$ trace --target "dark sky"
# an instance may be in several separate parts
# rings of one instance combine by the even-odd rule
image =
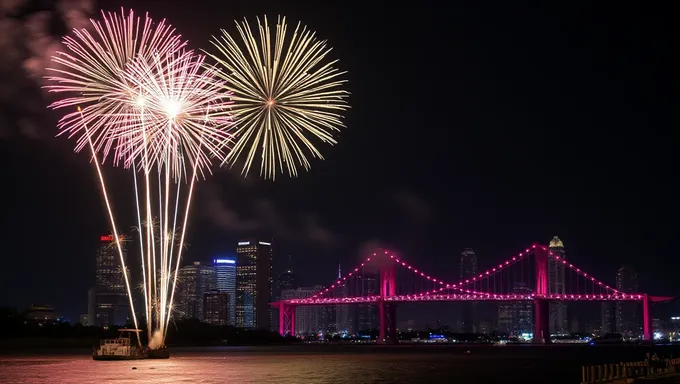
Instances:
[[[680,291],[676,250],[677,209],[672,160],[672,127],[677,126],[677,93],[671,86],[677,43],[668,9],[625,2],[571,2],[567,5],[532,5],[516,3],[447,2],[253,1],[101,1],[95,9],[117,10],[120,5],[151,13],[154,19],[166,18],[197,48],[209,48],[208,39],[222,28],[235,32],[234,18],[286,15],[290,22],[302,21],[330,43],[341,68],[348,71],[351,108],[337,146],[323,148],[327,160],[314,162],[311,171],[291,180],[262,181],[253,176],[243,181],[236,171],[223,170],[199,184],[190,227],[186,260],[208,260],[218,254],[233,252],[238,237],[261,234],[274,237],[278,267],[290,255],[303,284],[329,284],[339,262],[348,267],[358,262],[361,250],[372,243],[389,246],[420,267],[449,280],[459,273],[459,254],[465,246],[476,249],[481,267],[497,263],[535,241],[546,243],[556,234],[564,241],[568,258],[612,286],[617,269],[631,263],[640,273],[641,291],[672,296]],[[47,302],[72,318],[86,310],[87,289],[94,281],[94,256],[99,236],[110,231],[93,169],[85,154],[72,154],[73,141],[55,137],[57,116],[45,109],[50,100],[30,76],[39,73],[49,47],[82,12],[59,17],[60,5],[27,1],[25,7],[2,11],[1,32],[13,31],[0,41],[3,54],[0,64],[0,177],[3,193],[0,221],[0,305],[24,306]],[[132,226],[129,172],[107,168],[122,222]],[[34,13],[45,10],[52,39],[35,40]]]

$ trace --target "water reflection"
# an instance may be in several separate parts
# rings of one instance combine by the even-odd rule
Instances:
[[[112,362],[93,361],[87,354],[54,356],[43,355],[18,357],[0,356],[0,382],[8,384],[21,383],[101,384],[120,383],[250,383],[267,384],[328,383],[347,384],[370,383],[485,383],[502,381],[536,382],[546,378],[551,382],[577,382],[580,378],[580,367],[585,350],[563,350],[553,353],[552,349],[532,348],[496,348],[476,350],[472,355],[466,355],[460,350],[435,349],[427,353],[417,353],[407,348],[395,353],[384,353],[380,351],[346,352],[327,349],[307,351],[299,349],[263,353],[257,350],[246,351],[237,349],[218,348],[213,349],[173,351],[173,357],[168,360],[147,360]]]

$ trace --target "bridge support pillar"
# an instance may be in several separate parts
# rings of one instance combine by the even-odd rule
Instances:
[[[396,328],[396,307],[395,303],[386,302],[381,299],[378,304],[379,308],[380,333],[378,342],[381,344],[395,344],[398,342]]]
[[[653,326],[650,312],[649,299],[648,295],[644,293],[643,300],[643,336],[645,341],[649,341],[653,340]]]
[[[549,327],[549,301],[545,299],[536,298],[538,299],[534,299],[534,330],[532,343],[539,344],[549,344],[551,343]]]
[[[286,303],[281,301],[276,304],[279,310],[279,332],[281,336],[292,335],[290,336],[295,336],[295,306]]]
[[[386,299],[396,295],[396,277],[394,264],[390,259],[383,260],[380,272],[380,298],[378,302],[379,318],[379,336],[378,343],[383,344],[395,344],[398,342],[396,328],[396,304]]]
[[[540,245],[534,245],[533,248],[535,260],[536,280],[536,285],[534,303],[534,326],[533,343],[543,343],[547,344],[551,343],[549,325],[549,301],[545,298],[549,295],[548,282],[548,252],[546,248]]]

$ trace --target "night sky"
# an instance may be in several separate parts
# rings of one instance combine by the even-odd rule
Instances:
[[[546,243],[557,234],[564,242],[568,258],[609,285],[615,284],[616,269],[629,263],[640,273],[640,289],[651,294],[672,295],[679,293],[676,235],[677,199],[673,179],[671,127],[677,126],[677,90],[671,91],[677,41],[668,9],[614,2],[537,5],[469,2],[443,6],[441,2],[257,1],[118,1],[102,1],[91,10],[133,7],[139,14],[148,9],[154,19],[167,18],[196,49],[209,48],[208,39],[222,28],[235,33],[234,19],[286,15],[290,23],[302,21],[335,48],[331,55],[348,74],[351,108],[337,146],[322,148],[327,160],[314,162],[311,171],[295,179],[262,181],[254,174],[244,180],[237,169],[224,169],[198,184],[185,261],[207,261],[220,254],[234,253],[237,238],[253,235],[274,237],[276,266],[281,269],[289,254],[302,285],[331,283],[339,262],[347,268],[357,263],[363,251],[376,244],[390,247],[424,270],[450,280],[459,274],[460,253],[465,246],[476,250],[481,269],[498,263],[534,242]],[[86,311],[87,289],[94,283],[94,258],[99,236],[110,232],[95,173],[85,153],[72,154],[73,141],[55,137],[58,115],[45,109],[52,99],[39,89],[46,57],[68,24],[80,23],[86,9],[70,9],[67,19],[58,13],[70,2],[26,1],[22,7],[0,7],[0,174],[3,195],[0,216],[0,305],[23,307],[46,303],[72,319]],[[131,176],[125,170],[106,168],[122,227],[133,226]],[[35,24],[49,27],[44,35]],[[33,17],[41,10],[45,19]]]

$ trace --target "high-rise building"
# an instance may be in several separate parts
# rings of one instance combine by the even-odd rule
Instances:
[[[498,306],[498,328],[499,332],[509,334],[513,334],[513,308],[512,303],[508,302],[501,302]]]
[[[554,294],[566,294],[566,266],[554,258],[548,258],[548,285],[549,293]],[[554,301],[549,303],[549,328],[551,333],[564,334],[568,333],[568,329],[567,307],[565,302],[561,301]],[[549,248],[552,253],[564,261],[566,254],[563,242],[555,235],[549,244]]]
[[[498,310],[498,315],[499,331],[515,336],[520,336],[523,334],[528,334],[533,333],[533,303],[530,301],[518,301],[516,302],[504,302],[499,305]],[[512,289],[513,294],[526,295],[532,294],[532,289],[522,282],[515,282]]]
[[[636,338],[640,336],[642,330],[640,318],[641,313],[639,303],[634,301],[618,301],[616,304],[616,320],[617,332],[622,334],[625,337]],[[617,271],[616,282],[617,290],[623,293],[630,294],[638,292],[638,275],[631,265],[624,265]]]
[[[230,306],[229,302],[230,294],[224,291],[216,290],[212,290],[203,294],[203,306],[204,316],[203,321],[208,324],[222,326],[228,325],[230,316],[229,312]]]
[[[280,297],[280,293],[284,290],[297,288],[297,284],[296,277],[292,270],[288,267],[284,272],[279,275],[278,280],[278,285],[277,289]]]
[[[356,325],[354,328],[357,331],[365,331],[377,329],[379,325],[378,309],[377,305],[363,303],[355,305]],[[362,297],[379,295],[379,279],[377,274],[365,273],[364,274],[357,276],[357,289],[356,296],[360,296]]]
[[[474,302],[463,302],[458,305],[462,306],[460,322],[462,332],[467,333],[474,333],[478,331],[477,322],[477,315],[478,303]],[[460,276],[461,280],[466,279],[470,279],[476,275],[478,271],[478,262],[477,257],[473,249],[469,248],[465,248],[461,254],[460,263]]]
[[[512,303],[513,333],[517,335],[528,334],[533,333],[533,303],[530,301],[525,300]],[[513,289],[513,294],[524,295],[531,295],[534,291],[524,283],[518,283],[520,282],[514,284]]]
[[[216,275],[216,282],[217,290],[227,293],[229,297],[229,314],[228,325],[234,326],[236,323],[236,262],[235,258],[225,257],[213,259],[213,265]]]
[[[119,252],[113,236],[100,236],[100,244],[96,256],[96,270],[94,294],[94,324],[101,327],[109,327],[115,325],[124,325],[128,323],[130,315],[130,309]],[[123,259],[127,259],[127,251],[125,243],[121,243]]]
[[[350,315],[350,305],[337,305],[335,308],[335,328],[336,332],[342,332],[353,333],[353,322]],[[337,289],[337,297],[341,298],[349,296],[348,286],[346,282],[341,282],[341,285]],[[341,266],[342,265],[338,264],[337,278],[340,282],[342,278],[341,271]]]
[[[323,314],[322,310],[322,306],[301,306],[295,308],[295,332],[297,335],[314,334],[320,331],[322,318]],[[322,286],[314,286],[312,287],[302,287],[295,289],[286,289],[281,292],[281,300],[298,299],[302,299],[310,297],[315,294],[323,288]]]
[[[88,321],[86,325],[87,326],[96,326],[95,316],[96,310],[96,293],[94,288],[92,288],[88,290],[88,308],[87,317]]]
[[[236,323],[237,327],[249,328],[270,329],[272,313],[271,308],[273,280],[272,275],[272,260],[273,254],[271,242],[260,241],[256,239],[238,241],[237,251],[236,302]]]
[[[616,332],[617,331],[616,320],[616,307],[614,302],[609,301],[605,301],[601,303],[601,326],[600,333],[603,335]]]
[[[204,293],[209,292],[217,288],[216,272],[214,267],[210,265],[205,265],[198,262],[193,262],[193,264],[182,266],[179,271],[177,290],[177,301],[173,308],[176,312],[179,319],[195,319],[204,320],[203,303],[203,299]]]

